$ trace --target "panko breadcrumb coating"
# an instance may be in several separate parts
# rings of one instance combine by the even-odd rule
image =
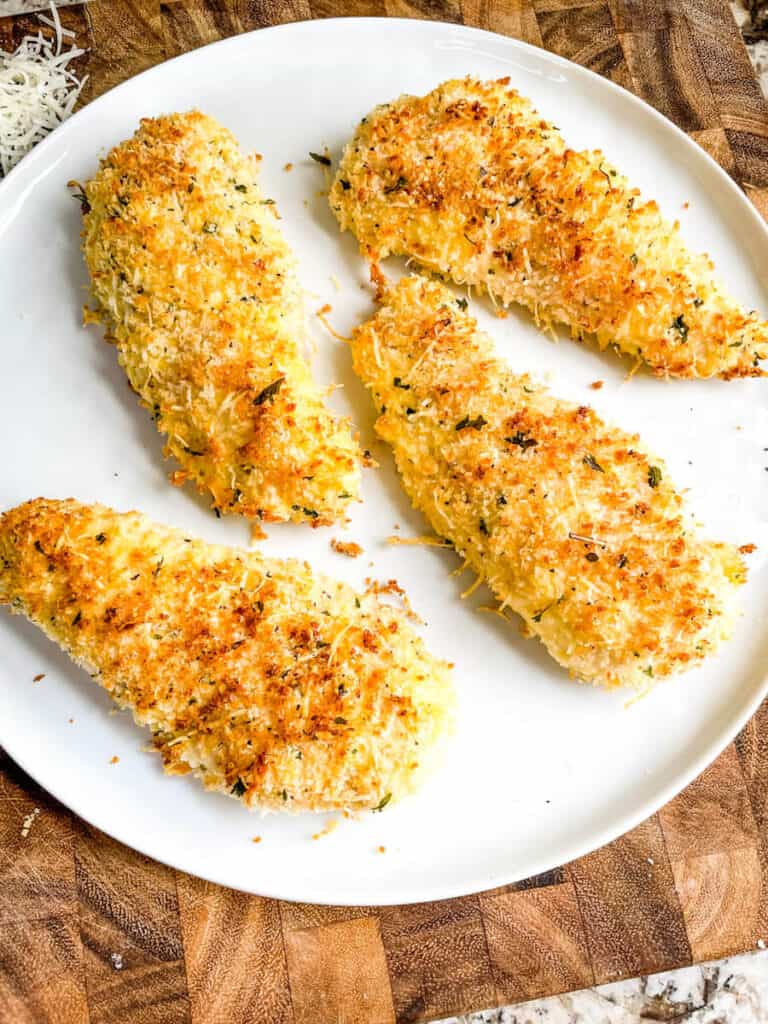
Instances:
[[[266,521],[301,520],[318,526],[342,519],[349,502],[358,497],[361,456],[348,422],[331,413],[302,353],[307,334],[295,260],[280,231],[272,200],[263,197],[257,182],[257,161],[242,154],[233,136],[213,119],[196,111],[143,120],[134,137],[113,148],[84,190],[83,246],[98,309],[86,318],[101,320],[135,391],[167,440],[166,455],[173,455],[183,468],[170,477],[178,485],[189,479],[211,496],[215,509]]]
[[[758,361],[768,356],[768,323],[730,297],[717,279],[710,258],[688,251],[676,224],[664,220],[655,201],[646,202],[600,152],[569,150],[556,126],[540,116],[529,101],[509,87],[509,78],[485,83],[469,78],[447,82],[423,97],[406,96],[375,109],[361,124],[345,151],[329,199],[342,229],[350,229],[373,264],[390,254],[403,254],[454,280],[487,291],[494,302],[525,304],[543,327],[563,322],[577,339],[592,333],[602,349],[609,345],[645,361],[655,374],[691,378],[761,376]]]
[[[703,539],[684,510],[662,460],[648,453],[638,438],[602,422],[592,409],[558,400],[526,376],[516,376],[495,356],[492,343],[445,286],[413,275],[385,293],[380,311],[355,331],[352,343],[355,370],[370,390],[381,413],[375,429],[392,447],[406,492],[439,536],[447,538],[472,569],[487,582],[504,609],[510,608],[523,617],[526,630],[542,639],[550,654],[576,678],[610,687],[625,685],[643,688],[662,677],[697,664],[732,633],[736,588],[745,578],[745,568],[735,547]]]
[[[195,773],[206,786],[240,798],[249,807],[286,811],[377,808],[412,791],[433,763],[451,722],[454,698],[448,665],[430,656],[401,611],[310,570],[306,563],[263,558],[255,553],[203,543],[134,512],[121,514],[103,506],[38,498],[0,515],[0,602],[27,616],[81,664],[121,707],[130,708],[138,724],[148,726],[169,774]]]

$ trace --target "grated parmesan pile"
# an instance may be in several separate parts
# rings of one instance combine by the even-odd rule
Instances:
[[[62,27],[57,10],[52,3],[50,17],[39,15],[40,21],[55,30],[55,38],[49,41],[40,31],[35,35],[27,35],[13,54],[0,51],[0,177],[4,176],[39,142],[71,114],[88,76],[80,80],[67,66],[86,51],[73,45],[63,51],[64,39],[75,36],[72,31]]]

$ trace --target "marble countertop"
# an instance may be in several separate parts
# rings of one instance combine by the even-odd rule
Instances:
[[[439,1024],[656,1024],[661,1021],[679,1024],[764,1024],[768,1019],[768,951],[758,951],[712,963],[615,983],[569,994],[447,1019]]]

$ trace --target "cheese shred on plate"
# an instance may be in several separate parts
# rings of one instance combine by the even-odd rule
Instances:
[[[68,67],[71,61],[84,54],[84,50],[73,45],[64,51],[64,39],[74,37],[73,31],[62,28],[56,7],[51,4],[51,19],[42,14],[39,21],[55,30],[55,39],[49,40],[39,31],[34,35],[26,35],[14,53],[0,52],[0,177],[5,176],[33,147],[72,113],[87,78],[79,79]]]

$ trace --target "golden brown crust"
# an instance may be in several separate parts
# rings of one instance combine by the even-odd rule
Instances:
[[[373,808],[389,794],[394,801],[413,789],[427,770],[451,719],[453,696],[448,665],[431,657],[400,611],[346,585],[312,573],[306,563],[261,558],[258,554],[195,541],[135,513],[119,514],[103,506],[37,498],[0,516],[0,601],[25,614],[57,642],[122,706],[130,707],[138,723],[149,726],[168,773],[197,773],[207,787],[230,793],[259,808],[290,811]]]
[[[539,116],[529,101],[508,87],[508,79],[484,83],[469,78],[446,82],[424,97],[405,97],[376,109],[361,124],[345,152],[329,200],[342,228],[355,232],[364,253],[374,261],[390,254],[404,254],[456,281],[486,290],[494,301],[526,304],[541,325],[566,323],[576,338],[592,332],[601,348],[613,344],[621,351],[644,360],[656,374],[684,377],[746,377],[763,375],[757,363],[768,355],[768,323],[730,298],[715,277],[710,259],[687,251],[677,226],[664,221],[654,200],[646,203],[599,151],[575,152],[567,147],[556,127]]]
[[[183,468],[172,475],[174,484],[192,480],[221,513],[234,512],[257,519],[308,521],[317,526],[343,518],[348,502],[358,496],[360,453],[347,422],[331,413],[313,382],[301,348],[307,337],[295,261],[277,225],[274,206],[259,192],[255,161],[242,155],[232,135],[211,118],[194,112],[144,120],[133,138],[114,147],[85,189],[83,245],[100,317],[132,385],[167,439],[166,454],[174,456]]]
[[[520,614],[531,633],[538,635],[555,658],[579,678],[607,685],[647,686],[655,679],[694,665],[713,650],[731,631],[736,584],[743,581],[746,569],[734,547],[702,539],[684,510],[662,461],[650,455],[637,437],[603,423],[592,409],[557,400],[527,377],[514,375],[494,354],[492,343],[443,285],[410,276],[386,293],[381,311],[356,331],[352,342],[355,370],[370,389],[381,412],[375,429],[392,446],[407,494],[440,536],[448,538],[473,569],[486,580],[500,601]]]

